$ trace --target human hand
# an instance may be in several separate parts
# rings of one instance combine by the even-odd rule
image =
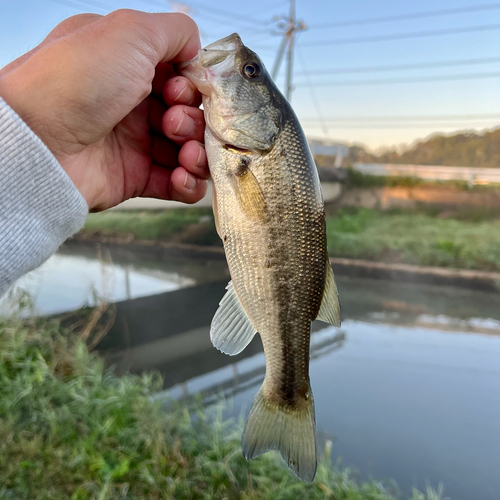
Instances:
[[[57,26],[41,44],[0,71],[0,95],[40,138],[54,155],[84,197],[92,211],[104,210],[135,196],[150,197],[194,203],[205,196],[209,174],[203,144],[204,114],[198,107],[201,101],[200,95],[189,80],[175,75],[171,65],[188,60],[195,56],[200,46],[197,25],[184,14],[151,14],[121,9],[103,17],[95,14],[84,14],[67,19]]]

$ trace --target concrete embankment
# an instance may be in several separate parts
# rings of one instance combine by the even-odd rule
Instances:
[[[325,169],[320,169],[321,179],[321,184],[324,201],[327,203],[335,201],[340,197],[343,187],[343,183],[346,177],[345,170],[341,169],[337,171]],[[167,200],[162,200],[151,198],[132,198],[109,210],[157,210],[177,208],[185,208],[186,204],[179,202]],[[212,183],[209,181],[207,192],[204,198],[192,206],[201,207],[211,207],[213,194]]]
[[[473,207],[485,207],[500,210],[500,192],[492,189],[486,189],[478,191],[467,191],[462,189],[449,187],[444,188],[431,186],[421,187],[411,187],[397,186],[397,187],[365,188],[358,188],[344,189],[337,202],[340,206],[353,207],[361,207],[371,209],[383,209],[398,208],[413,209],[421,205],[432,205],[444,207],[468,206]]]
[[[500,273],[474,270],[409,265],[405,264],[376,262],[355,259],[331,258],[332,266],[336,274],[344,276],[391,280],[397,282],[408,282],[458,286],[475,289],[500,291]]]

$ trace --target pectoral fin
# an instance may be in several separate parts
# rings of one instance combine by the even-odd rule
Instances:
[[[233,175],[233,183],[239,204],[243,212],[251,219],[255,221],[265,222],[267,219],[267,207],[263,192],[254,174],[243,160],[240,170],[237,173]]]
[[[211,324],[210,335],[213,345],[219,350],[229,355],[235,355],[241,352],[250,342],[253,338],[256,332],[241,305],[231,281],[226,286],[227,291],[220,303]]]
[[[337,327],[340,327],[340,306],[338,293],[332,269],[329,262],[327,260],[326,269],[326,273],[325,284],[322,301],[318,315],[316,319],[323,321]]]

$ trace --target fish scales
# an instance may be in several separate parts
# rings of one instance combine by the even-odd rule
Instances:
[[[273,83],[257,55],[245,47],[237,35],[232,35],[205,48],[182,70],[202,91],[207,127],[205,137],[206,151],[214,186],[214,211],[219,235],[222,239],[232,280],[212,322],[211,337],[215,346],[228,354],[236,354],[246,347],[256,332],[261,335],[266,361],[266,373],[263,385],[256,396],[242,438],[243,453],[248,458],[253,458],[271,449],[277,449],[298,477],[311,481],[316,471],[316,457],[314,407],[309,378],[310,321],[318,318],[339,326],[339,309],[337,292],[328,258],[324,208],[318,174],[304,134],[292,108]]]
[[[246,224],[239,223],[244,216],[233,188],[227,181],[226,167],[220,169],[217,165],[226,165],[230,162],[239,163],[239,156],[231,151],[215,147],[213,153],[209,142],[207,146],[207,155],[214,156],[220,152],[223,157],[213,163],[212,175],[220,206],[227,208],[219,213],[219,222],[223,235],[224,246],[234,287],[257,331],[261,333],[266,356],[269,363],[266,377],[270,382],[267,389],[270,394],[285,395],[289,404],[293,404],[295,390],[305,394],[308,389],[308,378],[310,322],[317,316],[323,292],[327,254],[324,226],[324,210],[316,170],[306,148],[304,135],[294,125],[296,118],[291,115],[284,120],[283,130],[270,153],[251,161],[248,167],[253,173],[262,188],[270,219],[260,225],[251,220]]]

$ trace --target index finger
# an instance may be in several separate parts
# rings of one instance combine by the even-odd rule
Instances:
[[[134,38],[137,45],[156,67],[159,63],[178,63],[192,59],[201,47],[198,28],[195,22],[187,15],[180,13],[147,13],[133,10],[121,9],[106,15],[108,22],[120,24],[122,29],[126,29]]]

